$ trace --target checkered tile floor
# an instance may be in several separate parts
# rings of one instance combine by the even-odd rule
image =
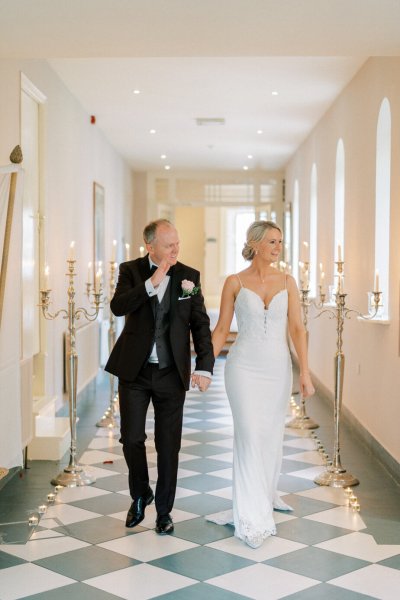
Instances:
[[[78,488],[63,488],[54,503],[49,505],[36,530],[26,543],[3,543],[0,547],[0,600],[28,599],[45,600],[57,599],[100,600],[124,599],[201,600],[279,599],[294,600],[349,600],[372,598],[396,600],[400,597],[400,512],[398,487],[367,454],[348,437],[355,470],[362,483],[357,490],[362,512],[356,514],[346,506],[344,491],[314,485],[313,479],[323,468],[310,433],[286,428],[284,458],[279,488],[286,502],[295,508],[291,514],[276,512],[277,535],[267,539],[260,549],[251,549],[233,536],[233,528],[207,522],[203,516],[229,508],[231,503],[232,422],[223,384],[224,360],[218,360],[212,386],[205,395],[193,390],[187,396],[177,494],[173,516],[176,528],[173,536],[158,537],[154,531],[154,504],[147,508],[145,521],[132,531],[123,526],[130,501],[127,489],[127,473],[117,432],[95,428],[96,416],[91,427],[81,419],[78,430],[80,438],[89,440],[80,460],[98,478],[94,485]],[[156,475],[151,414],[148,416],[148,447],[152,480]],[[331,416],[327,406],[317,413],[321,435],[331,430]],[[13,486],[11,481],[0,493],[0,508],[6,506]],[[23,483],[17,481],[14,486],[21,491]],[[29,490],[34,495],[35,486],[31,484]]]

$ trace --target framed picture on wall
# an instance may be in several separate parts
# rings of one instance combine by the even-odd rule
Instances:
[[[100,260],[103,264],[103,270],[104,268],[104,260],[105,238],[104,232],[105,224],[105,192],[104,187],[94,181],[93,186],[93,263],[94,267],[93,272],[96,273]]]

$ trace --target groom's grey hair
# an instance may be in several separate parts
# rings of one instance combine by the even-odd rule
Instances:
[[[164,225],[174,227],[170,221],[166,219],[158,219],[149,223],[144,229],[143,234],[143,238],[146,244],[153,242],[156,237],[157,228],[161,225]]]

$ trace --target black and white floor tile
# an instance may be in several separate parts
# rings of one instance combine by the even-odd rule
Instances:
[[[362,480],[357,492],[362,512],[354,512],[346,506],[343,490],[317,486],[313,479],[324,467],[309,432],[286,428],[280,492],[294,509],[293,513],[276,512],[277,535],[267,539],[259,549],[252,549],[234,537],[231,526],[219,526],[205,520],[204,516],[229,508],[231,504],[232,423],[223,383],[224,359],[217,361],[215,378],[208,392],[190,391],[187,395],[177,494],[173,515],[176,530],[172,536],[159,537],[154,533],[155,505],[148,507],[145,520],[134,530],[126,530],[124,523],[130,501],[127,485],[127,475],[117,430],[108,431],[94,426],[102,410],[93,398],[106,398],[107,381],[90,391],[89,411],[81,417],[78,430],[88,442],[79,460],[96,476],[96,483],[86,487],[62,489],[41,519],[37,527],[26,543],[11,543],[3,533],[0,549],[0,600],[61,600],[75,598],[81,600],[151,599],[166,600],[272,600],[284,598],[288,600],[358,600],[370,598],[396,600],[400,597],[400,516],[399,489],[379,464],[345,431],[344,440],[349,443],[349,462]],[[16,521],[16,507],[23,508],[21,493],[32,494],[32,502],[39,501],[38,491],[46,498],[43,479],[52,467],[57,474],[59,465],[35,462],[32,475],[10,482],[0,493],[0,507],[7,518]],[[329,407],[311,400],[322,434],[328,441],[332,418]],[[156,479],[156,470],[151,413],[148,423],[148,450],[151,478]],[[32,477],[42,470],[45,474],[38,477],[36,486]]]

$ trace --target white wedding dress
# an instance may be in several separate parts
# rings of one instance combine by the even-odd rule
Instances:
[[[238,335],[228,355],[225,370],[225,385],[233,416],[234,430],[233,469],[233,510],[208,516],[208,520],[221,524],[233,523],[236,536],[255,549],[269,536],[277,534],[272,509],[293,510],[279,498],[277,487],[282,461],[282,450],[285,418],[292,387],[292,366],[287,340],[287,324],[288,296],[285,277],[285,287],[273,296],[267,308],[259,295],[242,285],[235,302],[235,310],[238,326]]]

